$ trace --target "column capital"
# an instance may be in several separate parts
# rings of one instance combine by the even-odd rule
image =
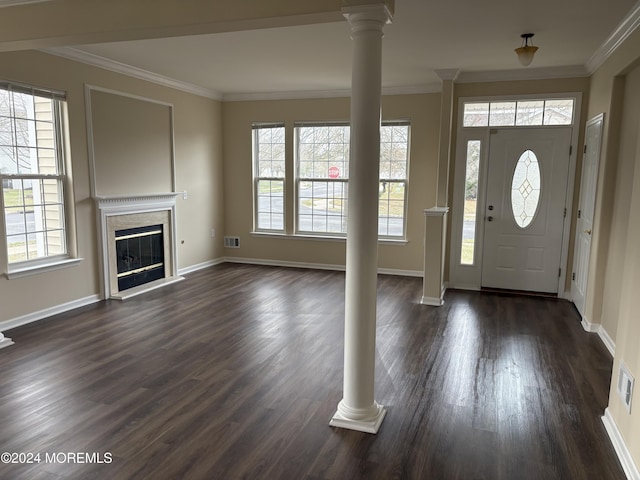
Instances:
[[[393,16],[393,1],[390,6],[385,2],[361,4],[353,4],[345,5],[342,9],[343,16],[347,19],[351,26],[352,31],[356,32],[362,30],[376,30],[381,31],[385,24],[391,23]]]

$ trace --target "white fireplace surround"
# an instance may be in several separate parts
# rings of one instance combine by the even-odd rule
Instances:
[[[100,241],[103,299],[112,298],[122,300],[184,279],[177,274],[177,261],[176,222],[175,218],[177,193],[158,193],[152,194],[106,196],[95,197],[98,213],[98,237]],[[115,230],[153,225],[159,223],[163,224],[165,256],[165,278],[122,291],[118,291],[117,282],[117,265],[115,255]]]

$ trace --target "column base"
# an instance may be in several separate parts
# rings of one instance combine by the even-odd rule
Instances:
[[[10,338],[4,337],[4,336],[1,332],[0,334],[0,349],[3,348],[7,347],[14,344],[14,343]]]
[[[329,425],[335,427],[343,428],[362,432],[375,434],[377,433],[386,414],[384,407],[374,402],[374,414],[363,418],[352,418],[345,415],[344,409],[349,407],[344,407],[343,401],[341,401],[336,412],[330,421]]]

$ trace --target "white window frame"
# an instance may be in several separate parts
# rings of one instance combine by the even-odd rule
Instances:
[[[253,183],[254,215],[254,225],[253,232],[284,234],[286,230],[286,203],[287,199],[286,194],[286,128],[284,123],[254,123],[252,127]],[[259,130],[267,129],[282,128],[285,139],[284,146],[285,155],[283,162],[285,167],[281,176],[260,176],[260,156]],[[270,228],[260,227],[259,217],[261,213],[265,213],[260,211],[260,182],[282,182],[282,198],[283,208],[282,213],[282,228]],[[268,214],[273,217],[274,213],[271,209]]]
[[[300,128],[321,128],[325,127],[332,128],[346,128],[350,131],[349,123],[345,122],[296,122],[294,125],[294,147],[295,177],[294,198],[295,226],[294,233],[299,236],[330,237],[345,237],[347,225],[348,182],[349,178],[350,143],[343,143],[347,148],[343,169],[339,173],[339,177],[333,178],[326,176],[301,176],[300,133]],[[344,193],[343,202],[340,213],[335,215],[324,215],[328,222],[330,217],[335,217],[340,219],[341,227],[341,231],[319,230],[313,230],[313,220],[311,230],[301,228],[300,211],[300,205],[301,197],[300,190],[302,182],[320,183],[326,182],[327,186],[341,186]]]
[[[59,268],[75,264],[82,260],[77,255],[75,239],[74,208],[70,169],[68,126],[66,104],[66,96],[64,92],[11,82],[0,82],[0,88],[6,91],[11,91],[23,94],[49,98],[53,101],[54,110],[53,115],[56,166],[57,172],[53,174],[35,173],[0,173],[0,207],[2,211],[2,218],[0,222],[0,264],[4,266],[4,273],[7,278],[16,278]],[[6,180],[53,180],[60,183],[60,201],[62,230],[63,253],[49,255],[45,253],[36,258],[22,261],[10,262],[8,246],[8,238],[9,234],[6,223],[4,193],[4,185]]]
[[[300,228],[299,204],[300,200],[300,182],[311,181],[333,183],[340,183],[345,185],[345,202],[348,203],[348,157],[346,163],[346,176],[341,174],[341,178],[302,178],[300,174],[299,133],[298,127],[349,127],[348,122],[295,122],[294,127],[295,186],[294,191],[295,203],[294,207],[295,213],[295,236],[303,236],[333,238],[346,238],[346,226],[347,210],[342,214],[344,230],[340,232],[330,231],[314,231]],[[401,235],[378,234],[378,240],[385,242],[406,242],[409,181],[409,174],[411,139],[411,125],[409,120],[382,121],[381,128],[396,126],[407,126],[407,149],[405,173],[405,178],[379,178],[380,189],[381,193],[385,188],[384,184],[393,183],[403,183],[404,190],[402,223],[402,231]],[[380,224],[381,218],[379,213],[378,218],[378,232],[380,232]],[[383,220],[387,221],[389,217],[385,216]]]

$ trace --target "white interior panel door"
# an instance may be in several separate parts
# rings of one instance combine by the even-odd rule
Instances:
[[[573,301],[580,314],[584,316],[585,298],[586,294],[593,225],[593,221],[600,155],[603,120],[603,116],[599,115],[587,123],[585,135],[585,148],[583,159],[578,216],[576,228],[576,236],[574,252],[574,262],[572,278],[571,291]]]
[[[533,129],[500,129],[491,131],[488,171],[482,272],[482,286],[497,288],[539,292],[557,293],[561,257],[571,133],[571,128],[537,128]]]

